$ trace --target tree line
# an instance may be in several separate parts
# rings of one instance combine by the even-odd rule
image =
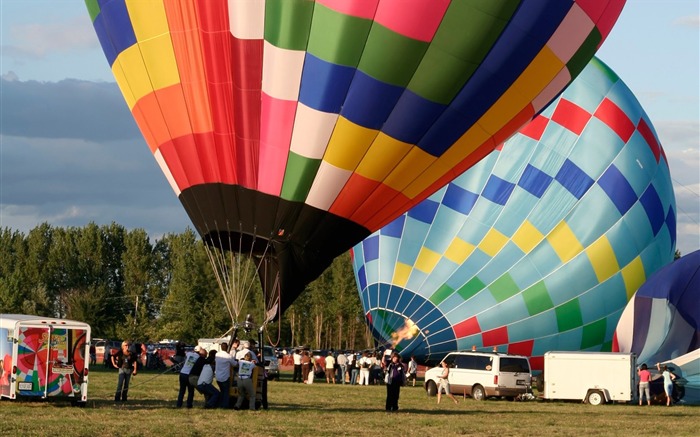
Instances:
[[[60,228],[44,223],[32,229],[27,234],[7,228],[0,230],[0,313],[30,314],[79,320],[91,324],[93,338],[131,339],[143,341],[156,341],[167,338],[194,344],[198,338],[217,337],[231,329],[232,319],[226,307],[203,243],[191,228],[180,234],[172,233],[152,241],[143,229],[128,230],[116,223],[101,226],[91,223],[83,227]],[[313,348],[359,349],[371,347],[373,342],[365,322],[348,253],[334,260],[331,266],[297,298],[293,305],[265,330],[266,341],[274,345],[294,346],[303,344]],[[256,320],[263,320],[264,306],[261,287],[256,279],[253,290],[246,301],[243,314],[252,314]]]

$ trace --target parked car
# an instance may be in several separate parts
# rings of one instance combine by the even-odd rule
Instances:
[[[276,354],[274,350],[271,346],[264,346],[263,351],[263,358],[268,380],[273,380],[279,378],[279,362]]]
[[[528,358],[524,356],[503,354],[492,352],[479,352],[466,351],[449,353],[443,360],[447,362],[450,369],[448,380],[450,384],[450,391],[454,394],[460,394],[468,396],[480,401],[490,397],[500,397],[513,398],[530,390],[531,380],[531,370]],[[443,369],[439,366],[426,371],[424,387],[429,396],[436,396],[439,383],[438,378]]]
[[[107,367],[112,367],[111,363],[110,356],[118,352],[121,346],[121,342],[116,340],[97,339],[94,342],[95,345],[96,361],[97,364],[103,364]]]

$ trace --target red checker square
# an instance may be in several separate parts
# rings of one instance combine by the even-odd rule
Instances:
[[[569,101],[562,98],[556,108],[552,117],[552,120],[578,135],[580,135],[591,117],[591,114],[579,106]]]
[[[482,333],[482,342],[485,347],[493,346],[508,343],[508,331],[506,325],[498,328],[488,331]]]
[[[606,98],[601,103],[593,115],[608,126],[626,143],[635,131],[635,126],[625,113],[615,104],[610,100]]]
[[[460,338],[479,333],[481,329],[475,316],[456,324],[453,328],[456,337]]]
[[[513,343],[509,344],[507,350],[509,354],[531,356],[534,344],[534,340],[528,340],[521,342]]]
[[[549,122],[549,119],[541,115],[538,115],[528,124],[521,128],[520,133],[535,140],[539,141],[545,129]]]
[[[540,371],[543,370],[544,366],[544,357],[542,356],[533,356],[529,358],[531,369],[531,370],[535,371],[536,370]]]
[[[660,151],[661,147],[656,138],[653,132],[644,119],[642,117],[638,124],[637,129],[645,140],[649,146],[653,153],[658,164],[660,156]]]

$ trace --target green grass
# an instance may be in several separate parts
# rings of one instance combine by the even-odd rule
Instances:
[[[201,394],[195,396],[195,409],[174,409],[178,384],[177,375],[141,372],[132,382],[129,403],[116,406],[112,400],[117,378],[116,371],[107,371],[95,365],[90,375],[89,399],[86,408],[72,408],[69,402],[0,401],[0,434],[17,436],[34,435],[75,436],[125,436],[136,435],[174,437],[186,436],[253,435],[267,436],[384,435],[391,433],[398,436],[429,435],[535,435],[560,436],[581,435],[696,436],[700,427],[700,408],[691,406],[658,406],[614,405],[594,406],[572,403],[532,401],[524,402],[461,400],[457,406],[445,397],[439,406],[434,397],[428,397],[422,387],[405,387],[401,389],[400,412],[387,414],[384,410],[385,387],[381,386],[328,385],[324,382],[311,385],[293,384],[289,373],[283,373],[282,381],[269,382],[269,411],[203,410]]]

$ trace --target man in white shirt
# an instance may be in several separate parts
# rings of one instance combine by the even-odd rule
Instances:
[[[229,399],[231,380],[231,369],[235,366],[237,366],[237,362],[234,357],[232,357],[228,351],[228,344],[224,342],[220,346],[221,350],[216,353],[215,360],[215,377],[221,393],[219,400],[219,408],[227,409],[229,406]]]
[[[295,349],[293,355],[292,354],[294,369],[293,378],[293,382],[297,382],[302,383],[302,374],[301,372],[302,368],[301,359],[302,357],[300,351],[297,349]]]
[[[179,375],[179,391],[177,401],[177,408],[182,408],[185,391],[187,391],[187,400],[186,404],[187,408],[192,408],[194,396],[194,386],[189,384],[189,375],[191,370],[199,356],[198,352],[191,351],[186,353]]]

